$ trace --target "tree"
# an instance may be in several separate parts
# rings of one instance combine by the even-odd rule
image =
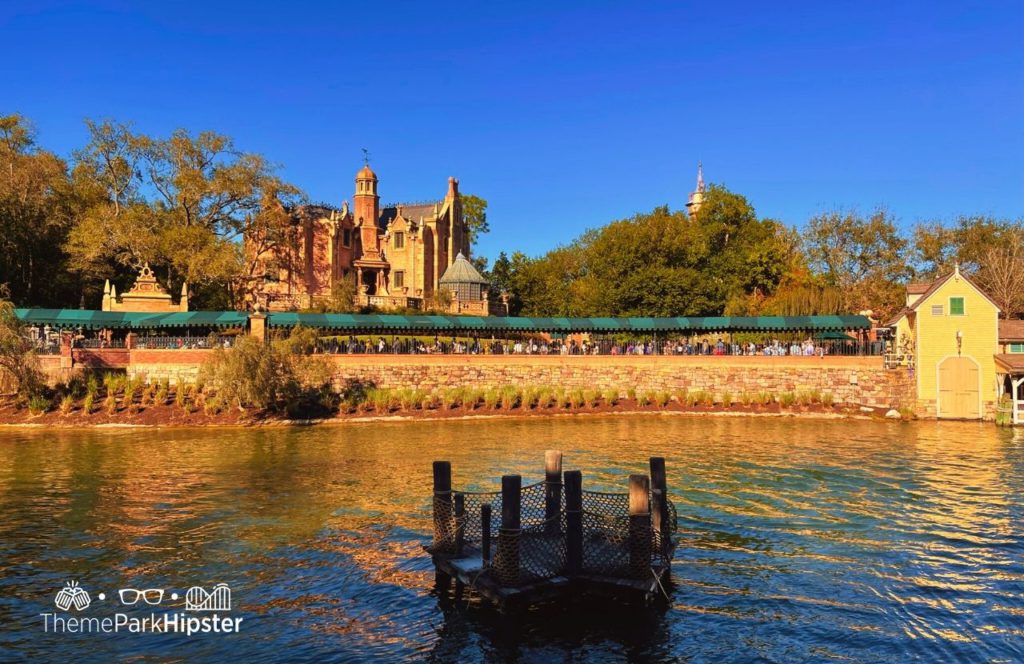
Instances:
[[[1001,240],[996,244],[987,248],[980,258],[976,277],[978,284],[993,300],[1001,308],[1003,317],[1010,318],[1024,316],[1024,229],[1016,228],[1003,234]]]
[[[807,256],[811,267],[821,273],[827,285],[835,287],[843,296],[843,308],[847,311],[874,310],[878,318],[888,318],[900,308],[903,296],[901,284],[911,276],[906,254],[907,242],[899,233],[891,217],[882,209],[865,218],[855,213],[830,212],[817,215],[810,220],[805,236]]]
[[[481,235],[488,233],[490,229],[487,219],[487,212],[488,202],[483,198],[470,194],[460,194],[464,221],[469,237],[469,242],[470,246],[474,245]]]
[[[69,180],[66,164],[54,154],[37,148],[31,127],[23,117],[16,115],[0,116],[0,284],[8,284],[10,297],[22,305],[77,306],[81,293],[75,280],[71,279],[66,270],[67,257],[62,248],[72,223],[76,202]]]
[[[43,377],[30,339],[25,326],[16,315],[15,308],[5,292],[0,292],[0,385],[10,385],[21,398],[26,399],[38,393],[44,384]]]
[[[981,216],[959,216],[952,225],[947,226],[940,222],[930,222],[919,224],[914,231],[913,257],[917,276],[924,279],[933,279],[952,271],[955,263],[966,273],[974,275],[978,273],[990,248],[997,246],[1003,242],[1005,236],[1024,228],[1024,222]]]
[[[255,260],[247,263],[240,245],[244,238],[269,249],[282,241],[289,221],[287,211],[302,199],[298,189],[280,180],[263,156],[238,151],[229,137],[212,132],[193,134],[179,129],[166,138],[156,138],[134,133],[129,125],[106,122],[87,122],[91,137],[89,144],[76,154],[75,177],[83,188],[92,185],[102,192],[85,212],[71,234],[67,246],[75,267],[84,275],[96,276],[115,268],[133,272],[146,261],[164,275],[169,289],[175,292],[182,281],[202,287],[214,285],[229,290],[237,306],[249,293],[255,279]]]

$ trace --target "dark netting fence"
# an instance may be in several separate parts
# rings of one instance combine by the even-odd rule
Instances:
[[[463,555],[481,555],[484,564],[483,572],[492,574],[499,583],[510,586],[526,584],[563,575],[567,570],[565,491],[561,482],[541,482],[521,487],[520,529],[501,528],[502,492],[456,492],[435,496],[435,531],[434,552],[455,553],[461,541]],[[668,565],[669,548],[661,532],[651,526],[652,520],[648,515],[632,520],[629,515],[629,494],[582,491],[582,573],[625,578],[644,578],[651,574],[651,566]],[[482,552],[484,541],[482,507],[490,504],[489,552]],[[670,536],[677,531],[676,507],[669,499],[666,531]],[[461,494],[464,507],[463,515],[456,519],[451,498]]]

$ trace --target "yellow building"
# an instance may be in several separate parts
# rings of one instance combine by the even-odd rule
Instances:
[[[895,349],[902,361],[912,367],[916,377],[919,415],[950,419],[990,419],[994,417],[1002,380],[997,376],[996,357],[998,353],[999,307],[957,267],[953,272],[927,285],[915,284],[908,286],[907,306],[888,324],[895,330]]]
[[[999,336],[1000,352],[996,356],[996,368],[1000,381],[1000,399],[1005,395],[1009,395],[1010,419],[1013,424],[1024,424],[1024,320],[999,320]]]

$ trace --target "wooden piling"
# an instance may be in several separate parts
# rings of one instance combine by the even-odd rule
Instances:
[[[652,530],[659,534],[660,549],[659,553],[666,558],[671,548],[671,527],[669,520],[667,482],[664,457],[650,457],[651,496],[652,500],[651,511]]]
[[[446,461],[433,461],[433,525],[434,529],[433,548],[434,552],[451,552],[454,548],[454,539],[452,530],[451,471],[451,463]]]
[[[564,478],[565,482],[566,523],[567,571],[569,575],[579,574],[582,570],[583,554],[582,487],[582,475],[579,470],[566,471]]]
[[[492,508],[490,503],[484,503],[481,507],[481,555],[483,567],[487,569],[491,560],[491,530]]]
[[[501,585],[512,586],[518,583],[520,566],[521,492],[522,479],[520,475],[507,475],[502,477],[502,518],[494,560],[493,568],[494,576]]]
[[[562,467],[562,452],[555,450],[547,450],[545,454],[545,532],[549,534],[559,534],[561,526]]]
[[[647,475],[629,475],[629,547],[631,575],[635,578],[642,578],[649,574],[651,563],[651,522],[649,494],[650,490],[650,481]]]
[[[459,492],[454,494],[454,505],[455,543],[454,547],[456,556],[462,556],[464,547],[464,537],[465,497],[463,493]]]

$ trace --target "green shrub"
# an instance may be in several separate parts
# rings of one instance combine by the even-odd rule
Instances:
[[[215,395],[206,399],[204,403],[203,410],[207,415],[212,416],[219,414],[223,409],[223,401],[217,396]]]
[[[521,396],[520,392],[516,387],[508,386],[501,390],[500,397],[501,408],[506,411],[511,410],[519,405],[521,400]]]
[[[627,398],[632,401],[637,401],[638,394],[636,388],[627,388]]]
[[[674,392],[674,398],[679,404],[683,406],[688,405],[688,388],[677,388]]]
[[[82,411],[81,411],[83,415],[89,415],[93,412],[95,398],[94,394],[87,393],[83,401]]]
[[[437,408],[440,402],[440,397],[437,393],[421,391],[421,398],[419,406],[423,410],[433,410]]]
[[[670,391],[664,390],[656,393],[655,398],[655,404],[662,408],[666,407],[671,400],[671,396]]]
[[[588,389],[583,391],[583,396],[585,403],[591,407],[596,408],[600,404],[601,398],[601,392],[596,389]]]
[[[533,409],[538,405],[540,389],[532,386],[522,389],[522,401],[521,406],[527,410]]]
[[[249,407],[269,411],[279,411],[288,407],[293,409],[315,408],[321,389],[330,383],[332,369],[327,359],[320,355],[306,354],[316,331],[296,328],[285,338],[266,344],[251,336],[239,336],[229,350],[218,346],[204,365],[197,379],[223,397],[225,402],[243,409]]]
[[[723,391],[721,394],[721,402],[724,408],[731,408],[733,401],[733,397],[730,391]]]
[[[440,400],[442,408],[446,410],[451,410],[461,404],[462,394],[462,388],[446,388],[441,394]]]
[[[618,389],[610,388],[605,390],[603,394],[603,398],[605,402],[608,406],[613,407],[617,404],[619,398],[619,394]]]
[[[577,388],[570,391],[568,397],[568,406],[575,409],[581,408],[585,402],[585,398],[582,390]]]
[[[98,393],[98,389],[99,383],[96,377],[95,373],[90,372],[87,378],[86,383],[86,395],[92,395],[94,398]]]
[[[811,403],[822,403],[822,392],[818,389],[813,389],[808,392]]]
[[[105,399],[104,402],[105,409],[107,414],[112,416],[116,414],[118,410],[117,400],[114,394],[110,393]]]
[[[746,406],[750,405],[754,400],[754,396],[750,393],[746,391],[742,391],[739,397],[740,403]]]
[[[555,405],[555,396],[553,390],[547,386],[539,390],[537,404],[538,402],[538,407],[546,409]]]
[[[40,415],[46,413],[52,407],[52,403],[50,399],[40,394],[36,394],[28,399],[27,405],[29,412],[33,415]]]
[[[495,409],[500,400],[500,392],[495,388],[488,388],[484,393],[483,399],[484,407],[488,409]]]
[[[392,390],[385,388],[372,388],[368,393],[368,401],[372,404],[375,414],[385,414],[390,413],[392,407],[393,399]]]
[[[763,390],[758,393],[758,403],[765,405],[769,405],[773,403],[774,399],[773,395],[767,391]]]
[[[415,390],[411,389],[399,389],[396,394],[399,405],[401,410],[406,411],[413,410],[419,404],[418,396]]]
[[[642,393],[639,398],[638,404],[641,406],[646,406],[652,404],[656,398],[656,394],[653,390],[649,390]]]
[[[780,394],[779,398],[779,402],[781,406],[785,408],[789,408],[793,406],[796,401],[796,396],[793,392],[790,391]]]
[[[72,412],[75,400],[71,394],[67,394],[61,399],[59,408],[62,415],[67,415]]]
[[[812,398],[810,392],[806,391],[801,391],[796,394],[796,403],[804,407],[809,406],[812,402]]]
[[[824,392],[821,396],[821,401],[822,405],[828,407],[832,407],[834,403],[834,398],[832,392]]]

